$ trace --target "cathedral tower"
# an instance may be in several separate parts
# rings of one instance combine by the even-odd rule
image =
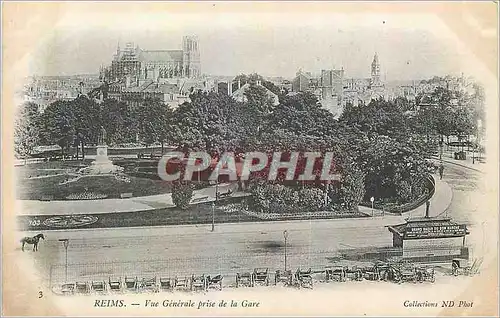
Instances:
[[[183,50],[183,67],[182,72],[185,77],[195,78],[201,76],[200,56],[198,44],[199,44],[198,36],[184,36],[183,39],[182,52]]]

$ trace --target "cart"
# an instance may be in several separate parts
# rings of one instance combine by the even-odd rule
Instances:
[[[122,283],[121,278],[117,279],[111,279],[111,277],[109,277],[108,282],[109,290],[112,292],[120,292],[122,287]]]
[[[355,266],[351,268],[347,268],[346,272],[345,270],[346,278],[347,279],[349,279],[353,281],[362,281],[363,279],[363,274],[360,268],[359,268]]]
[[[268,268],[262,269],[264,268],[256,268],[252,274],[253,283],[255,284],[269,286],[269,273]]]
[[[138,282],[137,277],[129,277],[125,276],[124,284],[125,290],[130,291],[137,291],[138,287]]]
[[[191,285],[188,277],[180,277],[182,278],[176,277],[175,280],[174,286],[176,290],[185,290],[183,291],[191,290]]]
[[[151,292],[155,293],[159,292],[159,288],[157,278],[156,276],[152,278],[143,278],[140,284],[140,287],[141,291]]]
[[[435,272],[433,267],[417,267],[416,269],[417,281],[421,282],[425,282],[425,281],[434,283],[435,281]]]
[[[285,271],[279,270],[277,270],[275,274],[275,285],[281,284],[284,286],[292,286],[293,284],[293,278],[292,271],[290,270]]]
[[[243,273],[237,273],[236,276],[236,287],[253,287],[254,285],[253,276],[251,273],[247,272]]]
[[[213,289],[218,290],[222,290],[223,286],[222,284],[223,280],[223,276],[221,275],[216,275],[218,276],[210,277],[212,276],[207,276],[207,288],[208,290]]]
[[[398,281],[399,283],[406,282],[411,282],[416,283],[417,281],[417,275],[416,270],[414,266],[410,264],[405,264],[400,267],[399,271],[399,275],[400,279]]]
[[[91,288],[92,292],[98,293],[102,293],[106,292],[106,285],[105,281],[92,281],[91,284]]]
[[[75,283],[66,283],[61,286],[61,293],[64,295],[71,295],[75,293]]]
[[[381,279],[381,277],[380,272],[378,267],[374,265],[375,266],[367,267],[361,269],[362,273],[364,279],[372,281],[377,281]]]
[[[207,284],[205,275],[198,276],[192,275],[191,278],[190,290],[193,291],[206,291],[207,289]]]
[[[455,276],[461,275],[465,275],[470,276],[471,274],[471,268],[470,262],[466,259],[461,259],[457,258],[452,260],[452,274]]]
[[[75,285],[75,293],[80,294],[87,294],[90,292],[90,288],[88,283],[86,282],[76,282]]]
[[[302,288],[307,288],[312,289],[313,287],[312,271],[311,268],[307,271],[301,271],[299,267],[295,275],[297,287]]]
[[[335,267],[327,269],[326,268],[325,274],[326,272],[326,281],[328,282],[333,281],[344,282],[347,280],[346,273],[347,267],[337,266],[339,267]]]
[[[174,289],[175,285],[175,280],[173,280],[170,278],[164,277],[160,277],[159,282],[159,287],[161,291],[171,291]]]

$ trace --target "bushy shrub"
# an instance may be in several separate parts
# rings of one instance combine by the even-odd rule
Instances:
[[[397,195],[401,203],[405,203],[409,202],[412,198],[412,187],[409,182],[405,181],[402,181],[397,184],[396,192],[397,190]]]
[[[298,190],[279,184],[270,184],[262,182],[257,184],[252,185],[250,189],[253,194],[253,201],[256,208],[264,212],[275,213],[286,213],[309,212],[324,210],[323,190],[318,188],[307,188]]]

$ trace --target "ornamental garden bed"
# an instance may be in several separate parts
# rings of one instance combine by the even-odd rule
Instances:
[[[19,230],[27,230],[31,231],[40,230],[72,229],[81,228],[107,228],[149,226],[204,224],[211,224],[212,220],[212,203],[201,203],[194,205],[190,205],[188,209],[183,210],[178,208],[166,208],[144,211],[98,214],[83,214],[63,216],[54,215],[34,216],[17,216]],[[279,218],[263,218],[258,215],[250,213],[244,210],[244,198],[229,198],[219,201],[219,206],[215,206],[214,213],[215,223],[237,223],[263,221],[278,221],[308,219],[320,219],[349,218],[362,217],[357,213],[331,213],[324,215],[319,214],[315,216],[310,214],[283,215]],[[81,220],[91,220],[94,222],[81,222]]]
[[[118,179],[111,175],[95,176],[88,176],[82,177],[74,182],[69,182],[65,184],[59,184],[69,180],[76,178],[76,176],[70,174],[81,168],[90,165],[90,160],[84,163],[80,161],[64,161],[37,163],[25,166],[15,167],[17,179],[16,186],[16,198],[23,200],[73,200],[78,199],[78,194],[85,193],[94,193],[99,194],[99,197],[92,197],[89,199],[106,198],[120,198],[122,193],[132,193],[133,197],[171,193],[171,184],[162,180],[156,180],[152,178],[136,176],[127,176],[128,182]]]

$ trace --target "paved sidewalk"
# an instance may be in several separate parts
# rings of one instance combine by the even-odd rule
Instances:
[[[475,159],[473,164],[472,156],[473,152],[469,151],[465,151],[466,153],[466,160],[458,160],[454,159],[454,151],[444,151],[441,160],[448,163],[460,166],[484,173],[486,171],[487,165],[484,161],[480,163],[480,161]],[[434,156],[433,159],[435,160],[439,160],[439,156]],[[474,156],[478,156],[476,152]]]
[[[150,210],[161,208],[173,207],[174,205],[172,201],[171,194],[167,194],[121,199],[85,200],[63,201],[39,201],[17,200],[17,207],[18,215],[60,215],[83,214],[98,214],[122,212],[130,212]],[[430,212],[430,216],[436,216],[441,214],[447,209],[451,202],[452,196],[452,192],[450,187],[446,182],[439,180],[435,176],[436,182],[436,190],[434,195],[431,199]],[[421,217],[425,215],[425,204],[400,216],[383,212],[383,211],[362,206],[358,209],[368,217],[373,216],[373,219],[380,219],[395,220],[395,218]],[[208,202],[213,201],[215,197],[215,185],[207,188],[194,191],[193,200],[200,199],[196,203]],[[240,194],[236,192],[237,184],[219,184],[219,192],[225,192],[232,188],[233,196]]]
[[[435,186],[435,192],[432,198],[430,199],[429,216],[434,217],[442,214],[450,205],[453,197],[452,190],[448,183],[439,179],[438,175],[433,175],[436,183]],[[401,214],[404,218],[408,218],[421,217],[425,216],[426,208],[425,203],[415,209],[409,211]],[[359,211],[369,216],[380,216],[395,215],[376,209],[372,210],[371,208],[363,206],[359,206]]]
[[[430,199],[429,216],[432,217],[440,216],[442,214],[447,210],[451,203],[453,197],[453,193],[451,187],[447,182],[440,180],[438,176],[434,175],[435,183],[435,192],[432,198]],[[403,213],[403,217],[407,218],[421,217],[425,216],[426,208],[426,203],[417,208],[413,210]]]
[[[174,207],[171,196],[171,192],[166,194],[120,199],[86,200],[45,201],[31,200],[16,200],[16,209],[19,215],[60,215],[83,214],[98,214],[105,213],[128,212],[151,210],[161,208]],[[197,201],[197,203],[213,201],[215,197],[215,186],[211,186],[203,189],[194,191],[193,199],[203,199],[207,197],[206,199]],[[230,188],[234,192],[237,185],[233,184],[219,184],[219,192],[226,193]]]

